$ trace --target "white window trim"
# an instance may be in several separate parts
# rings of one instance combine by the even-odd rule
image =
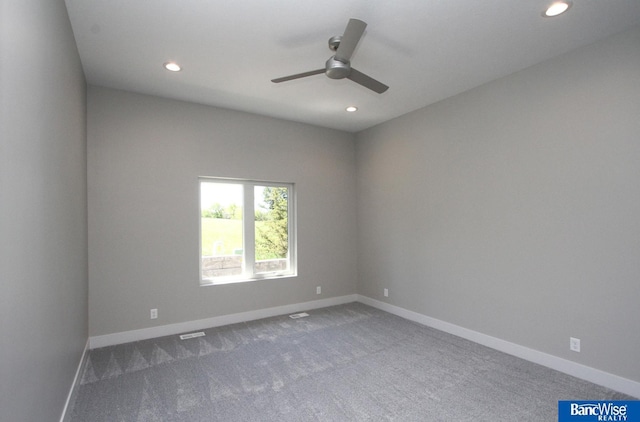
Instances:
[[[297,277],[297,256],[296,195],[294,183],[254,180],[233,178],[207,177],[198,177],[198,206],[199,278],[201,286],[210,286],[270,279]],[[254,274],[255,258],[255,247],[243,247],[243,267],[242,274],[233,276],[209,278],[202,278],[202,224],[200,204],[202,191],[201,186],[202,182],[225,183],[234,183],[243,185],[244,198],[243,209],[243,245],[255,245],[255,227],[249,223],[255,220],[253,194],[255,186],[287,187],[289,191],[287,202],[288,234],[289,247],[288,252],[289,268],[284,271],[277,271]]]

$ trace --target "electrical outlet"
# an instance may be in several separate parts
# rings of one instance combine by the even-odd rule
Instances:
[[[570,337],[570,350],[576,352],[580,352],[580,339],[576,338]]]
[[[154,309],[156,308],[150,310],[150,319],[157,319],[158,317],[158,309]]]
[[[387,288],[384,288],[384,297],[388,297],[389,296],[389,292]]]
[[[316,294],[320,295],[321,293],[321,286],[317,286],[316,290]]]

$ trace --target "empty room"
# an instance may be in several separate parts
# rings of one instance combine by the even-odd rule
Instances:
[[[341,1],[97,0],[2,0],[0,12],[0,234],[0,422],[200,421],[640,421],[640,2],[636,0]]]

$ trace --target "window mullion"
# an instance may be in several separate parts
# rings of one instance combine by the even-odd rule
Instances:
[[[255,261],[255,236],[254,187],[250,184],[246,184],[243,186],[244,194],[243,219],[243,246],[244,261],[243,273],[250,277],[254,275]]]

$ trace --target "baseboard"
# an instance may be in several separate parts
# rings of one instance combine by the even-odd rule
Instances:
[[[457,336],[494,349],[523,359],[611,389],[640,399],[640,383],[600,370],[513,343],[468,329],[412,311],[361,295],[357,295],[357,301],[404,318]]]
[[[265,318],[343,304],[358,301],[355,294],[312,301],[250,311],[179,323],[122,332],[98,336],[90,337],[89,342],[90,349],[98,348],[170,335],[174,335],[192,331],[249,321]]]
[[[466,339],[500,351],[588,381],[640,399],[640,383],[600,370],[494,337],[434,318],[365,296],[355,294],[343,296],[232,314],[192,321],[98,336],[89,337],[88,349],[97,348],[198,330],[304,311],[343,304],[357,301],[401,317]],[[76,377],[80,372],[80,365]],[[67,404],[71,397],[70,393]]]
[[[68,395],[60,418],[60,422],[64,422],[66,417],[69,406],[74,400],[77,392],[77,386],[79,382],[80,377],[83,373],[87,362],[88,353],[89,349],[89,340],[87,340],[79,363],[71,386]]]

